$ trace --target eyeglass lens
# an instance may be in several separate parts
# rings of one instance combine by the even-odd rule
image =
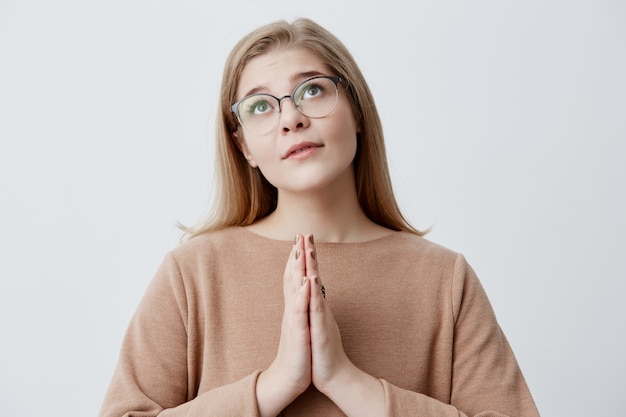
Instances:
[[[313,118],[321,118],[331,113],[335,108],[338,97],[338,92],[335,80],[329,77],[321,76],[307,80],[297,86],[292,95],[286,99],[291,98],[295,106],[303,115]],[[257,133],[267,133],[277,125],[280,118],[280,108],[281,104],[277,98],[268,94],[256,94],[243,98],[238,105],[236,111],[240,123],[246,128]]]

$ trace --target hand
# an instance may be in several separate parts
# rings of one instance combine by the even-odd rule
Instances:
[[[310,283],[309,320],[311,343],[312,365],[312,382],[321,393],[328,393],[332,388],[333,384],[340,376],[345,374],[354,368],[344,351],[338,326],[332,314],[322,291],[322,282],[320,277],[315,248],[312,236],[305,236],[306,270],[306,276]]]
[[[283,278],[284,308],[280,340],[277,354],[273,362],[268,369],[261,374],[257,383],[257,399],[261,416],[271,415],[275,416],[298,396],[308,388],[311,383],[312,370],[311,365],[311,343],[309,323],[310,280],[306,278],[306,263],[311,254],[305,252],[304,238],[299,235],[296,239],[286,265]]]
[[[286,266],[284,276],[284,291],[285,307],[277,356],[269,368],[260,375],[257,384],[257,399],[260,416],[276,416],[311,384],[333,401],[348,415],[369,416],[379,416],[384,414],[384,394],[382,386],[378,380],[356,368],[349,360],[343,348],[339,329],[321,290],[323,284],[320,277],[313,237],[309,235],[303,236],[298,235]]]
[[[306,266],[306,272],[310,288],[309,317],[312,363],[312,381],[315,387],[337,405],[346,415],[364,417],[374,416],[378,417],[385,414],[385,403],[383,387],[379,380],[359,369],[351,363],[344,350],[339,329],[326,301],[325,292],[322,292],[323,284],[320,277],[315,248],[312,236],[305,238]]]

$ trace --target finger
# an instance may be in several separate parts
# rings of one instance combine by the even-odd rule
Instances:
[[[308,328],[308,319],[309,307],[311,291],[311,284],[309,278],[303,277],[305,278],[301,278],[301,284],[296,294],[295,303],[295,312],[300,315],[301,322],[299,324],[304,326]]]
[[[310,294],[309,311],[311,315],[311,320],[321,319],[321,315],[318,313],[324,313],[327,307],[325,297],[325,288],[319,276],[307,277],[310,282]]]
[[[314,238],[312,234],[304,236],[304,245],[306,257],[306,267],[305,272],[308,277],[318,276],[319,272],[316,249],[315,247]]]
[[[286,280],[285,285],[292,290],[290,292],[296,292],[302,285],[302,280],[305,275],[305,265],[306,261],[305,257],[304,240],[303,236],[299,235],[296,235],[288,263],[287,264],[285,278]]]
[[[328,352],[327,350],[334,339],[334,334],[330,328],[333,318],[328,306],[322,294],[321,289],[322,283],[318,276],[309,278],[311,288],[310,292],[309,311],[309,321],[312,350],[318,354],[325,355],[323,352]]]

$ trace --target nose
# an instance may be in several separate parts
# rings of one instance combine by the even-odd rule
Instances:
[[[308,127],[310,120],[297,109],[293,101],[289,98],[281,101],[279,125],[280,131],[285,134],[291,131],[296,131]]]

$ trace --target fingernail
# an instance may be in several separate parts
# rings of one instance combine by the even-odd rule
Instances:
[[[313,251],[311,253],[312,260],[313,258],[315,261],[316,257],[316,253],[317,252]]]
[[[306,284],[307,280],[307,279],[305,276],[302,281],[302,286],[304,286]]]
[[[294,244],[297,244],[298,242],[299,236],[297,235],[295,235],[294,242]]]
[[[309,236],[309,240],[311,244],[314,244],[314,238],[312,234]]]
[[[295,253],[295,259],[298,260],[300,256],[300,252],[298,249]]]

